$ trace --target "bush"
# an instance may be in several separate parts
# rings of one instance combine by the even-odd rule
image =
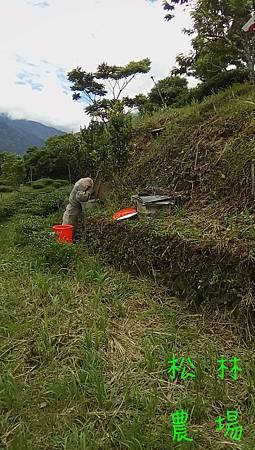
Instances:
[[[0,193],[4,193],[13,192],[15,189],[14,188],[10,186],[2,185],[0,183]]]
[[[32,187],[35,189],[41,189],[47,187],[52,186],[54,180],[53,180],[49,178],[42,178],[35,181],[30,182]]]
[[[48,188],[49,186],[46,186],[42,183],[39,183],[35,184],[31,184],[31,186],[32,188],[37,190],[42,189]],[[52,186],[50,186],[51,187],[52,189]]]
[[[5,185],[10,186],[12,185],[11,180],[10,178],[7,178],[3,176],[0,176],[0,185]]]
[[[33,200],[27,206],[23,211],[36,215],[42,216],[46,216],[58,210],[63,204],[67,193],[66,190],[60,189],[59,190],[52,192],[48,194],[40,194],[33,198]]]
[[[34,189],[56,188],[57,188],[68,185],[69,184],[68,180],[58,179],[44,178],[42,178],[35,181],[29,182],[30,186]]]
[[[189,90],[190,101],[193,99],[200,101],[204,98],[214,93],[216,93],[227,88],[235,83],[243,83],[249,80],[249,75],[247,69],[236,69],[227,71],[220,73],[209,80],[205,82],[198,84],[198,86]]]
[[[58,188],[60,187],[69,185],[69,184],[68,180],[64,180],[58,179],[60,180],[54,180],[53,187]]]
[[[56,211],[64,204],[66,197],[69,193],[70,190],[69,187],[63,187],[48,193],[38,193],[36,194],[32,192],[21,193],[17,193],[13,198],[9,199],[2,205],[0,205],[0,220],[4,220],[12,216],[16,213],[26,214],[45,217],[50,214]]]
[[[61,183],[64,187],[64,185],[68,185],[69,183],[69,181],[65,179],[55,179],[54,181],[54,185],[57,181],[57,183]]]
[[[6,220],[6,219],[10,217],[15,213],[16,209],[14,204],[2,204],[4,205],[0,205],[0,221]]]

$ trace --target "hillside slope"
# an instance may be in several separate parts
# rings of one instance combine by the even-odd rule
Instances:
[[[244,334],[251,329],[247,325],[248,319],[254,326],[255,284],[255,226],[254,195],[252,191],[252,166],[255,159],[255,88],[247,84],[234,87],[217,95],[212,96],[200,104],[176,110],[163,110],[157,114],[137,121],[131,145],[131,160],[122,181],[122,189],[116,185],[114,202],[92,214],[87,220],[84,238],[92,250],[101,254],[107,262],[130,271],[135,274],[149,276],[169,289],[171,293],[197,306],[201,304],[209,308],[230,308],[244,326]],[[139,215],[139,220],[117,223],[111,220],[112,213],[118,208],[132,206],[131,195],[139,192],[168,193],[178,198],[178,203],[167,216],[152,219]],[[162,128],[159,133],[151,130]]]
[[[136,124],[136,131],[131,144],[132,152],[132,159],[124,180],[125,184],[143,190],[147,187],[156,189],[160,187],[181,192],[194,200],[203,197],[208,202],[222,198],[235,201],[239,198],[246,202],[251,202],[251,165],[255,157],[255,88],[248,84],[235,86],[225,91],[206,99],[202,103],[179,109],[166,110],[147,118],[138,120]],[[151,130],[163,127],[159,135],[154,135]]]
[[[50,136],[61,135],[65,133],[54,128],[49,127],[37,122],[26,120],[13,120],[4,114],[0,114],[0,151],[7,151],[14,152],[20,154],[24,153],[28,147],[37,146],[39,147],[43,145],[46,139],[48,139]]]

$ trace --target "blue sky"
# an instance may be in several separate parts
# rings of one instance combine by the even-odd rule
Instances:
[[[157,80],[168,75],[170,69],[175,63],[175,56],[180,53],[187,53],[190,48],[189,37],[182,35],[182,29],[191,25],[188,14],[180,11],[171,23],[164,21],[164,13],[161,0],[11,0],[2,0],[0,39],[1,69],[0,76],[0,112],[9,113],[12,117],[37,120],[64,130],[75,131],[88,122],[81,103],[73,101],[66,73],[79,65],[85,70],[93,72],[101,62],[125,66],[129,61],[142,59],[148,57],[152,62],[151,73],[137,77],[129,87],[125,95],[134,95],[148,92],[152,87],[151,74]]]

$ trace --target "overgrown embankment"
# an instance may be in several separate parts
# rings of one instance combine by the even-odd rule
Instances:
[[[121,206],[128,206],[130,202],[130,194],[145,191],[180,195],[182,207],[176,207],[169,217],[156,220],[143,220],[121,224],[96,217],[88,218],[86,236],[92,248],[102,253],[107,261],[120,267],[129,268],[134,272],[149,275],[182,297],[200,303],[238,305],[249,306],[253,304],[255,284],[254,240],[255,236],[253,210],[254,206],[251,171],[255,153],[255,115],[255,89],[248,85],[234,87],[207,99],[203,103],[179,110],[166,110],[151,117],[137,122],[135,134],[132,141],[132,156],[130,165],[124,177],[122,189],[118,195]],[[162,127],[158,134],[150,131]]]
[[[195,227],[189,229],[184,225],[182,230],[175,225],[175,229],[160,229],[162,224],[148,221],[124,223],[115,223],[105,219],[97,220],[90,218],[87,222],[86,235],[90,246],[95,250],[100,249],[100,253],[104,255],[106,261],[118,267],[131,270],[135,274],[143,274],[148,275],[160,283],[168,287],[172,293],[178,294],[181,298],[198,304],[206,302],[213,306],[225,304],[232,307],[241,301],[245,307],[255,295],[255,282],[254,243],[251,239],[238,240],[234,235],[214,237],[200,233]]]
[[[255,157],[255,115],[255,88],[246,84],[231,88],[219,94],[209,97],[200,104],[195,104],[189,107],[175,110],[166,110],[146,119],[138,121],[136,125],[136,131],[131,144],[132,148],[132,160],[124,180],[125,184],[139,189],[147,187],[155,188],[159,187],[183,191],[194,200],[201,196],[208,202],[215,199],[230,199],[235,200],[241,196],[245,203],[250,204],[251,200],[251,164]],[[161,127],[164,128],[157,134],[150,131]]]

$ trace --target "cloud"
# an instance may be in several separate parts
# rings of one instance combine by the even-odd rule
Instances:
[[[25,60],[22,56],[18,55],[16,55],[16,62],[19,63],[23,64],[27,66],[34,67],[36,67],[36,65],[32,63]]]
[[[98,65],[104,61],[110,64],[125,65],[132,60],[139,60],[148,57],[152,62],[152,68],[149,74],[137,76],[123,94],[132,96],[141,93],[146,93],[154,86],[149,76],[153,75],[156,81],[169,75],[170,68],[175,64],[176,55],[189,52],[190,46],[190,38],[182,34],[181,29],[190,27],[190,20],[187,13],[179,11],[171,24],[165,22],[161,2],[154,1],[152,5],[145,0],[76,0],[72,2],[69,0],[27,1],[14,0],[6,2],[1,18],[0,41],[1,67],[5,69],[0,71],[0,112],[7,112],[13,116],[37,120],[61,129],[77,130],[90,120],[84,113],[85,104],[73,101],[69,83],[66,74],[79,65],[86,71],[95,71]]]
[[[40,76],[39,74],[38,74],[25,71],[18,73],[16,79],[15,84],[26,85],[30,85],[33,91],[34,90],[42,91],[44,86],[43,85],[43,84],[39,82]]]
[[[70,95],[70,88],[71,84],[68,79],[67,76],[66,71],[62,68],[58,68],[56,71],[57,77],[60,82],[61,88],[62,86],[62,92],[66,95]]]
[[[34,6],[38,6],[42,8],[46,8],[50,6],[50,3],[48,1],[40,0],[36,1],[30,0],[25,0],[28,5]]]

